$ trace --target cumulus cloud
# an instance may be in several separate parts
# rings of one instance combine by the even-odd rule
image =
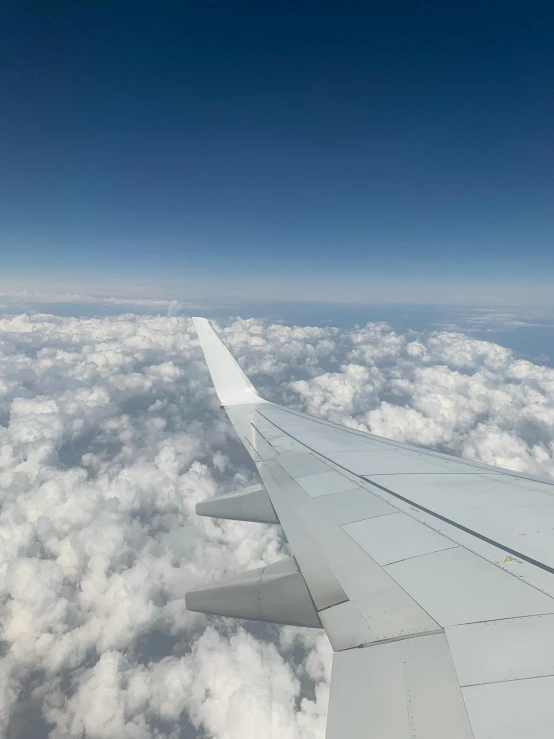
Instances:
[[[38,314],[26,314],[0,319],[0,485],[3,495],[0,517],[0,614],[5,652],[0,671],[0,732],[22,737],[32,713],[37,737],[213,737],[217,739],[281,736],[303,739],[323,737],[329,682],[330,652],[326,637],[319,631],[245,624],[188,613],[184,606],[184,592],[195,584],[279,559],[287,553],[277,527],[199,518],[193,512],[197,501],[256,482],[256,473],[216,401],[191,323],[187,318],[125,315],[102,318],[71,318]],[[382,322],[351,330],[281,325],[253,319],[235,319],[221,327],[225,339],[265,396],[353,427],[405,441],[429,445],[470,458],[542,475],[554,474],[554,370],[519,358],[506,348],[450,331],[399,334]]]
[[[210,736],[238,739],[245,737],[289,737],[293,739],[310,739],[324,722],[325,695],[314,701],[304,699],[299,708],[295,707],[301,685],[291,666],[285,662],[275,645],[255,638],[240,627],[233,633],[223,633],[209,626],[194,643],[191,653],[180,657],[171,656],[145,665],[136,664],[119,651],[104,651],[94,666],[79,675],[76,689],[69,699],[59,690],[49,693],[45,714],[56,726],[53,736],[85,736],[101,739],[107,736],[130,737],[179,736],[179,723],[185,713],[194,728],[204,730]],[[312,663],[318,660],[315,648],[306,670],[313,671]],[[314,680],[328,678],[315,668]]]
[[[289,384],[299,397],[299,407],[332,420],[390,438],[437,448],[466,458],[546,477],[554,475],[554,370],[519,358],[510,349],[454,332],[437,332],[399,336],[384,324],[371,324],[361,330],[344,332],[341,341],[343,353],[339,370],[314,375],[309,379],[293,381]]]

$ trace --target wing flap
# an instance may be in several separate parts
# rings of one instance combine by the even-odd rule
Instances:
[[[446,640],[444,634],[434,634],[336,653],[333,658],[330,698],[326,739],[360,739],[388,737],[392,739],[472,739],[473,735]]]

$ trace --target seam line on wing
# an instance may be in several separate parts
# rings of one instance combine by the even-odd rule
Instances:
[[[411,560],[413,560],[443,551],[449,551],[453,549],[464,549],[464,547],[457,543],[452,540],[449,541],[452,541],[452,546],[437,550],[429,552],[425,552],[411,556],[389,562],[380,566],[384,568],[388,567],[392,565]],[[440,535],[444,536],[443,534]]]
[[[484,686],[487,685],[492,685],[500,683],[513,682],[517,682],[529,680],[537,680],[544,679],[550,677],[554,677],[554,671],[544,674],[518,678],[509,678],[498,680],[492,680],[487,682],[475,683],[460,685],[460,688],[463,690],[467,688]]]
[[[472,620],[463,623],[452,625],[445,625],[445,631],[449,631],[460,627],[471,626],[477,624],[486,624],[530,618],[541,618],[547,616],[554,616],[554,612],[550,613],[531,614],[527,616],[511,616],[501,617],[494,619],[488,619],[472,621]]]
[[[399,509],[394,509],[396,510],[392,511],[372,516],[368,516],[341,524],[337,524],[343,529],[349,525],[354,523],[358,523],[362,521],[370,520],[378,518],[381,518],[385,516],[394,515],[401,512]],[[326,496],[317,496],[323,498]]]
[[[337,606],[350,602],[350,601],[347,597],[346,599],[334,604],[329,606],[325,606],[325,607],[318,610],[318,614],[326,611]]]
[[[244,440],[248,443],[251,448],[256,456],[254,461],[262,461],[262,457],[261,456],[254,447],[253,445],[250,441],[246,436],[243,436]]]
[[[438,475],[443,476],[468,475],[474,475],[479,474],[487,476],[493,475],[495,473],[487,471],[477,470],[479,471],[467,472],[405,472],[383,473],[373,473],[369,472],[365,473],[356,473],[362,476],[383,477],[389,477],[402,476],[406,475],[411,476],[423,475],[428,476]],[[336,462],[332,462],[335,464],[340,464]]]
[[[349,651],[355,649],[364,649],[401,641],[435,635],[445,633],[443,628],[432,630],[411,634],[407,634],[396,637],[370,642],[366,642],[352,647],[347,647],[344,649],[336,651]]]
[[[274,449],[273,445],[271,443],[264,435],[255,425],[252,421],[251,425],[254,429],[271,448]]]

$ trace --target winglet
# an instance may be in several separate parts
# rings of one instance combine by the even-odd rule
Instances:
[[[206,318],[194,317],[193,321],[208,367],[215,389],[221,404],[225,407],[244,404],[269,402],[259,396],[256,390],[211,324]]]

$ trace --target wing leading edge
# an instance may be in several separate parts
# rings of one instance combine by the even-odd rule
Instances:
[[[280,523],[285,533],[294,557],[279,564],[237,578],[193,591],[186,599],[190,609],[249,618],[324,627],[334,651],[327,738],[448,739],[550,739],[554,734],[554,490],[553,484],[362,433],[273,404],[261,398],[212,326],[204,318],[193,319],[217,394],[237,433],[258,468],[263,485],[200,506],[200,514]],[[236,603],[254,604],[241,612]]]

